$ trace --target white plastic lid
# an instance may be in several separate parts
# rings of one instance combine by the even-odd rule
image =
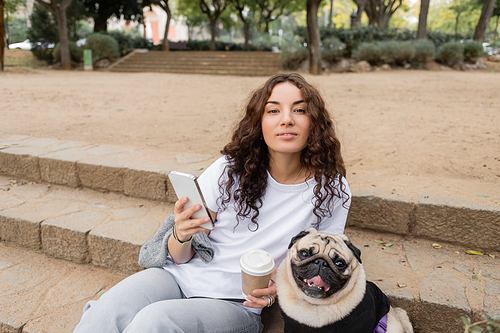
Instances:
[[[264,276],[270,274],[274,270],[275,266],[274,260],[268,252],[258,249],[254,249],[256,250],[251,250],[244,254],[240,259],[240,266],[243,271],[248,274],[256,276]]]

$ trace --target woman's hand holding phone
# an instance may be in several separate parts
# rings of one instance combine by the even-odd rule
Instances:
[[[210,221],[210,217],[207,216],[202,218],[196,219],[191,218],[193,214],[202,209],[201,205],[197,204],[191,207],[184,210],[184,206],[188,201],[188,197],[183,197],[176,202],[174,207],[176,235],[180,242],[188,241],[194,234],[201,232],[206,232],[207,229],[200,226]],[[211,216],[215,214],[210,211]]]

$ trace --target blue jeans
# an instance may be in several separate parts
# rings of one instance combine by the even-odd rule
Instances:
[[[262,331],[263,327],[259,316],[234,303],[215,299],[208,299],[200,298],[186,299],[172,276],[165,269],[151,268],[132,275],[123,280],[104,294],[96,301],[89,301],[84,308],[84,312],[79,323],[73,333],[97,333],[138,332],[142,333],[167,332],[180,332],[247,333],[257,333]]]

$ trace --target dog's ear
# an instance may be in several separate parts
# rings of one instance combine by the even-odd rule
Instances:
[[[293,245],[295,243],[300,239],[304,237],[310,233],[310,230],[308,229],[304,230],[306,231],[302,231],[291,239],[290,243],[288,247],[289,250]]]
[[[348,248],[352,251],[354,255],[358,260],[362,265],[361,255],[361,251],[356,247],[348,240],[344,240],[344,241]]]

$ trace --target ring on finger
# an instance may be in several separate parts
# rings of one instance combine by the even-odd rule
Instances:
[[[272,295],[267,295],[268,301],[268,303],[267,307],[271,307],[273,305],[275,301],[275,297]]]

